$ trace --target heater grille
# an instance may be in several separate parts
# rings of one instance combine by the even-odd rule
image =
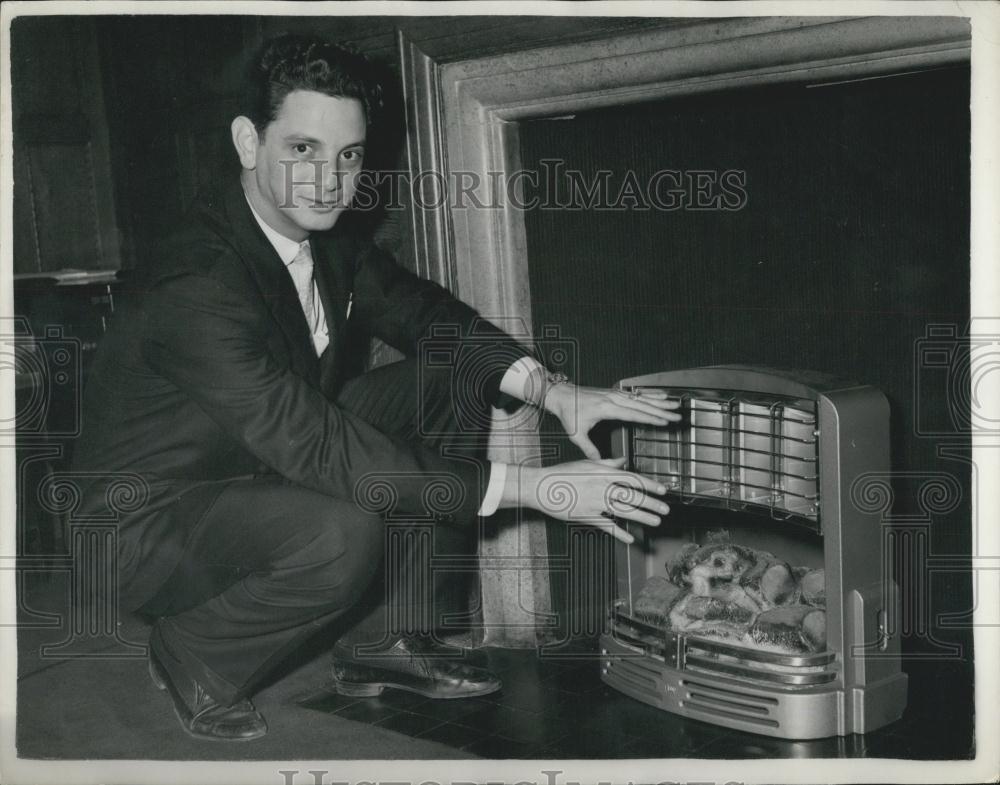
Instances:
[[[616,609],[612,617],[613,639],[652,659],[691,672],[697,672],[763,684],[773,688],[794,689],[825,684],[835,681],[838,671],[835,654],[829,651],[813,654],[790,654],[759,650],[691,635],[678,634],[643,621]],[[655,663],[649,662],[646,669],[655,670]]]
[[[640,386],[623,388],[633,392],[661,390],[678,403],[683,420],[679,425],[661,428],[630,426],[627,441],[629,464],[640,474],[659,478],[667,487],[670,495],[687,503],[708,504],[734,510],[755,509],[768,512],[773,518],[801,523],[818,530],[820,521],[819,466],[819,437],[815,401],[792,398],[764,397],[713,390],[677,390],[665,387]]]

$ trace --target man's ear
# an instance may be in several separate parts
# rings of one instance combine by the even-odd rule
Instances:
[[[233,143],[243,168],[252,171],[256,166],[256,161],[259,139],[255,126],[248,117],[240,115],[231,122],[231,134]]]

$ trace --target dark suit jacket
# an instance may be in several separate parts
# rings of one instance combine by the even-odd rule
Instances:
[[[463,351],[489,354],[480,392],[484,402],[496,401],[500,377],[512,361],[528,351],[440,287],[411,274],[370,243],[358,241],[337,230],[311,238],[317,280],[331,334],[331,344],[317,359],[292,279],[251,214],[238,180],[219,194],[202,197],[156,261],[139,271],[96,356],[85,395],[83,429],[73,462],[84,487],[84,512],[101,514],[115,498],[103,476],[129,474],[144,498],[119,507],[119,571],[127,594],[149,594],[172,570],[189,529],[228,479],[277,474],[296,484],[336,497],[353,500],[359,483],[373,475],[392,476],[397,510],[424,514],[427,484],[447,478],[461,486],[458,506],[434,517],[474,520],[488,481],[489,465],[481,459],[446,459],[422,445],[391,438],[333,403],[342,382],[360,370],[361,351],[373,334],[412,357],[432,324],[458,325],[460,336],[478,335],[455,346]],[[350,293],[354,301],[349,320],[345,318]]]

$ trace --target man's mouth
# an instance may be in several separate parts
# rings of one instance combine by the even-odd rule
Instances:
[[[317,199],[313,194],[307,195],[298,195],[294,202],[298,207],[312,210],[327,211],[341,206],[341,199],[337,196],[333,196],[326,198]]]

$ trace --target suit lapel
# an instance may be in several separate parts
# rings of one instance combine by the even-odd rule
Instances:
[[[306,378],[317,379],[318,361],[313,347],[311,335],[294,285],[283,263],[257,223],[243,194],[242,185],[237,181],[234,188],[227,189],[225,200],[225,208],[233,233],[233,241],[256,281],[271,313],[285,337],[291,356],[292,367]]]

